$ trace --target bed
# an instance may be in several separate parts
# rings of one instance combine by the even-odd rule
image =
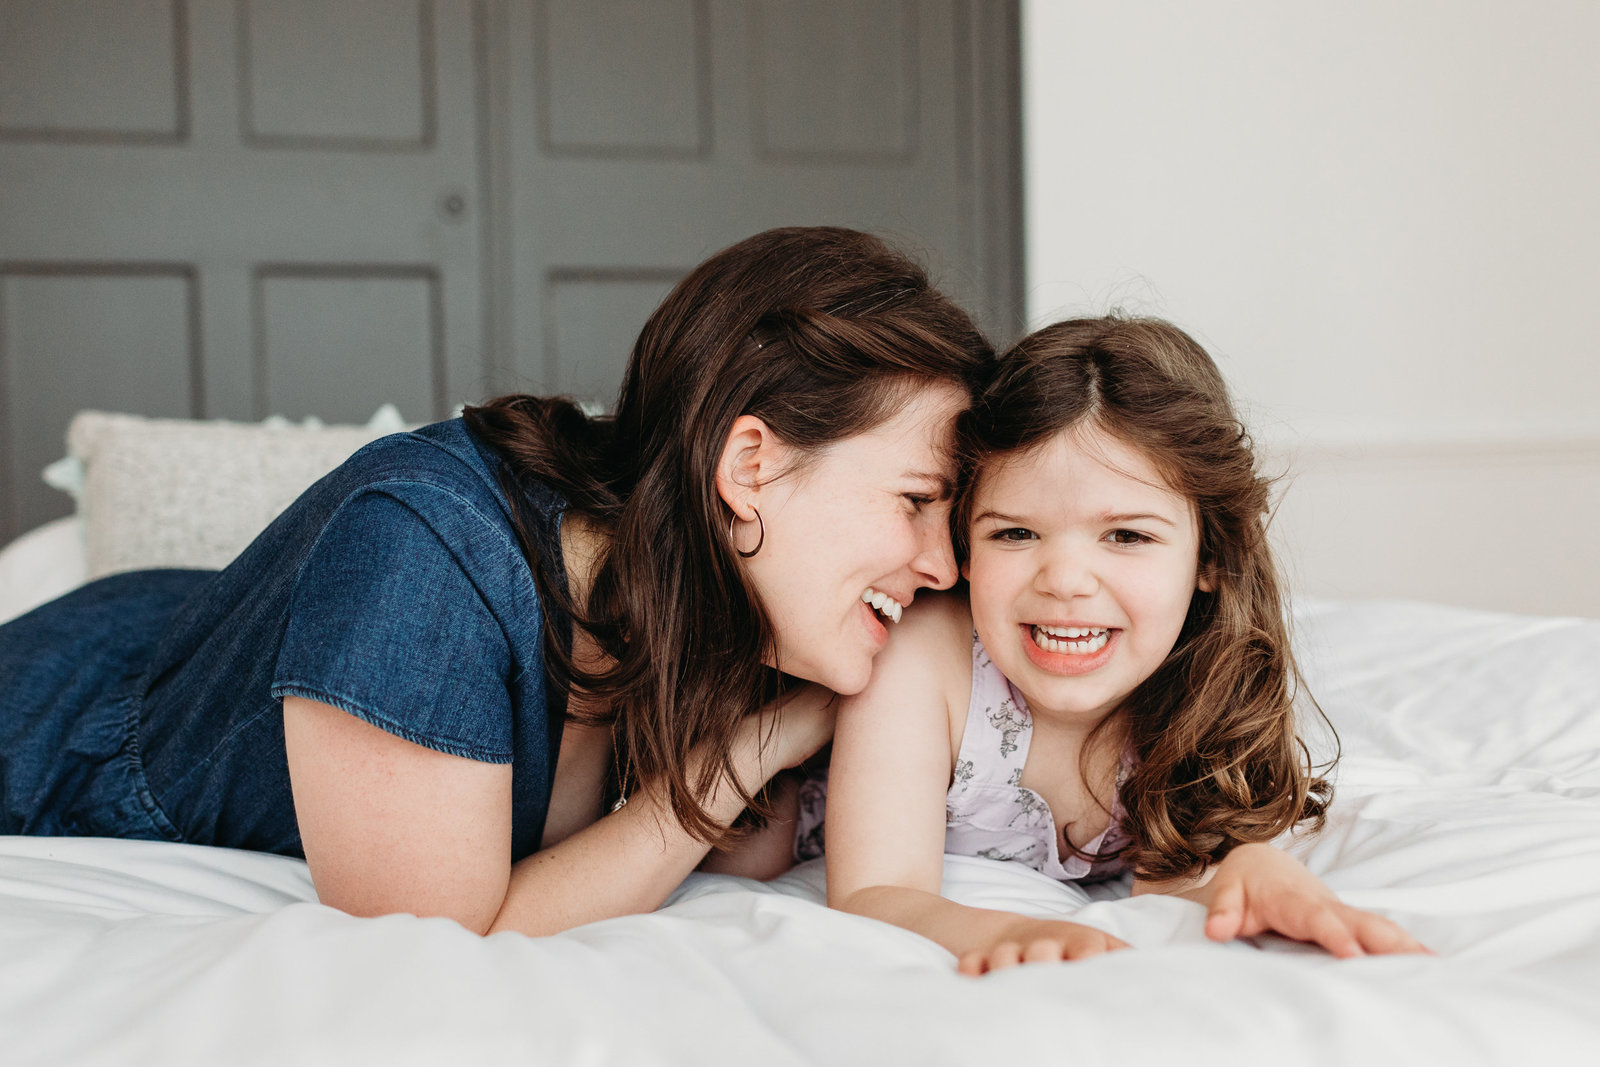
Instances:
[[[1341,960],[1270,937],[1218,946],[1204,941],[1200,906],[1172,898],[1132,897],[1116,882],[1087,893],[1013,864],[948,857],[944,890],[956,900],[1097,924],[1135,947],[1092,960],[961,978],[944,950],[906,931],[825,909],[820,860],[768,882],[693,874],[657,913],[600,922],[553,937],[475,936],[446,920],[397,916],[358,920],[317,904],[304,863],[282,857],[153,842],[0,837],[0,1062],[43,1064],[967,1064],[1055,1060],[1152,1064],[1600,1063],[1600,620],[1517,616],[1417,603],[1302,601],[1295,608],[1296,638],[1313,692],[1342,742],[1335,806],[1321,836],[1287,844],[1347,900],[1403,922],[1439,955]],[[126,465],[139,451],[125,439],[97,446],[78,433],[78,470],[54,476],[80,496],[77,514],[34,531],[0,552],[0,620],[105,568],[91,547],[109,523],[124,554],[142,522],[169,523],[144,486],[140,518],[94,498],[96,447]],[[223,449],[208,450],[209,476],[147,462],[148,478],[184,480],[190,498],[207,476],[237,485]],[[276,427],[280,452],[298,431],[324,438],[322,428]],[[167,531],[161,552],[189,551]]]

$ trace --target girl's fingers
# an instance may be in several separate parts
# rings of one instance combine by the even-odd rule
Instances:
[[[1021,962],[1022,956],[1021,946],[1015,942],[1003,942],[993,948],[989,954],[987,970],[991,972],[1017,965]]]
[[[1273,899],[1270,908],[1247,907],[1241,925],[1241,936],[1255,936],[1262,933],[1271,932],[1295,940],[1317,944],[1337,957],[1346,958],[1365,954],[1355,932],[1352,917],[1361,914],[1339,903],[1336,898],[1310,897],[1299,894],[1286,894]]]
[[[1241,935],[1245,917],[1245,896],[1242,882],[1231,880],[1224,885],[1218,887],[1213,896],[1205,925],[1205,935],[1213,941],[1230,941]]]
[[[1424,955],[1434,953],[1397,924],[1381,916],[1362,912],[1356,922],[1356,935],[1365,951],[1369,954],[1419,953]]]
[[[1349,923],[1334,906],[1324,905],[1311,913],[1307,926],[1307,935],[1302,938],[1320,945],[1338,958],[1358,957],[1366,954]]]
[[[1060,962],[1067,957],[1065,946],[1058,940],[1050,938],[1041,938],[1031,942],[1022,953],[1022,961],[1028,963]]]
[[[1069,960],[1083,959],[1113,951],[1129,948],[1127,943],[1113,936],[1097,930],[1089,930],[1083,934],[1069,939],[1062,943],[1063,958]]]
[[[959,957],[957,971],[962,974],[975,977],[985,974],[987,961],[986,955],[980,950],[972,950]]]
[[[1024,964],[1060,962],[1086,958],[1110,951],[1128,948],[1127,942],[1088,927],[1077,932],[1037,937],[1024,944],[1017,941],[1004,941],[985,949],[974,949],[959,957],[957,969],[962,975],[977,976]]]
[[[1064,958],[1071,960],[1077,960],[1084,959],[1104,953],[1112,947],[1107,943],[1108,939],[1101,937],[1075,938],[1070,944],[1064,946]]]
[[[1265,920],[1260,917],[1246,918],[1245,927],[1259,927],[1255,932],[1271,931],[1296,940],[1317,944],[1338,958],[1355,958],[1367,955],[1403,953],[1432,953],[1399,925],[1383,917],[1331,900],[1301,900],[1284,906],[1279,913]],[[1208,921],[1207,933],[1212,932]]]

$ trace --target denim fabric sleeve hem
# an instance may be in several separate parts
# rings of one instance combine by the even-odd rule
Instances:
[[[453,742],[413,730],[378,713],[345,696],[325,692],[304,684],[288,681],[274,684],[271,689],[272,695],[279,700],[286,696],[298,697],[334,706],[397,737],[434,751],[492,764],[508,764],[512,762],[512,754],[492,751]]]
[[[269,690],[278,695],[287,687],[335,704],[391,733],[433,749],[496,762],[508,762],[513,754],[516,713],[507,680],[514,669],[513,648],[499,612],[536,607],[509,604],[503,593],[509,569],[526,566],[512,542],[475,507],[452,491],[424,484],[391,482],[353,495],[327,521],[298,572]]]

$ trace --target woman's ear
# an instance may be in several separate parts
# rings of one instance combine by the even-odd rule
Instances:
[[[1214,593],[1217,586],[1214,567],[1208,564],[1202,564],[1198,571],[1196,586],[1199,591],[1207,593]]]
[[[733,424],[716,467],[715,488],[720,497],[741,521],[753,521],[760,488],[778,472],[782,445],[763,420],[756,416],[746,414],[738,417]]]

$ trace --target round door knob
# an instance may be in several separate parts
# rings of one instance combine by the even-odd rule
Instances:
[[[440,195],[438,205],[440,212],[447,221],[460,221],[465,215],[467,211],[467,202],[465,196],[457,190]]]

